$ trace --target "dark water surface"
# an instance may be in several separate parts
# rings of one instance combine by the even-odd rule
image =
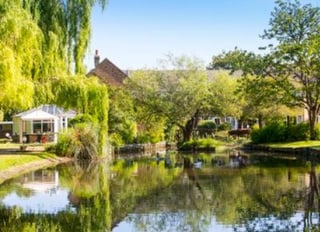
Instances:
[[[197,231],[201,232],[210,231],[319,231],[320,188],[319,175],[320,167],[316,162],[304,161],[289,157],[258,154],[244,154],[240,157],[227,154],[211,154],[183,155],[174,153],[162,157],[142,158],[120,158],[109,165],[104,162],[69,164],[30,173],[8,181],[0,186],[0,231],[31,231],[110,231],[117,232],[144,231],[148,232],[157,231]]]

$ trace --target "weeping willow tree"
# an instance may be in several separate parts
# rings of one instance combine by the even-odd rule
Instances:
[[[91,119],[92,123],[92,127],[97,130],[98,138],[98,153],[102,155],[105,154],[106,141],[107,137],[108,127],[108,115],[109,101],[107,87],[99,82],[99,81],[96,77],[92,77],[88,78],[83,75],[78,75],[76,76],[67,76],[56,79],[53,83],[53,87],[56,93],[55,102],[59,105],[67,109],[70,108],[76,109],[78,113],[82,113],[84,115],[89,115]]]
[[[41,46],[43,37],[41,31],[28,13],[19,7],[15,7],[9,8],[7,4],[4,4],[4,1],[0,1],[0,55],[1,59],[0,60],[0,108],[4,111],[8,111],[13,109],[26,108],[30,107],[33,102],[34,87],[32,77],[33,73],[37,71],[37,65],[41,59]]]
[[[1,89],[0,104],[1,110],[5,111],[10,110],[21,110],[29,108],[33,105],[50,102],[54,97],[51,84],[53,79],[60,76],[73,73],[78,74],[85,74],[85,68],[83,62],[89,43],[91,31],[91,23],[90,21],[92,9],[95,4],[99,4],[103,10],[108,0],[52,0],[48,1],[36,0],[0,0],[0,54],[2,59],[0,61],[0,83]]]
[[[90,21],[92,9],[95,4],[99,4],[103,9],[108,1],[106,0],[52,0],[48,1],[38,0],[20,0],[22,7],[30,12],[34,20],[38,25],[44,35],[43,51],[47,53],[44,61],[48,61],[50,64],[44,63],[43,70],[45,72],[50,72],[50,70],[56,70],[58,61],[58,68],[67,65],[69,72],[73,69],[71,65],[73,62],[75,73],[84,73],[85,69],[83,65],[83,61],[89,42],[91,31],[91,23]]]

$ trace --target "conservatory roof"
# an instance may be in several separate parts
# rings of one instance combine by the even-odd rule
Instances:
[[[22,119],[23,120],[54,120],[59,118],[55,116],[40,109],[32,109],[15,115],[15,117],[18,117]]]

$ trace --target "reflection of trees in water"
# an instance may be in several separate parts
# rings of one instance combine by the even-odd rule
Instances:
[[[153,192],[141,200],[137,200],[137,205],[133,213],[128,216],[128,220],[133,223],[138,231],[207,231],[210,223],[211,207],[205,196],[197,174],[190,164],[190,166],[185,162],[183,169],[163,169],[170,172],[171,171],[179,170],[179,177],[171,184],[165,188]]]
[[[127,216],[128,213],[138,209],[144,210],[144,203],[146,198],[151,195],[156,196],[160,195],[167,187],[171,185],[174,180],[182,170],[179,168],[166,168],[164,160],[157,162],[157,160],[149,160],[140,162],[124,160],[118,160],[111,168],[111,177],[110,184],[111,188],[110,197],[112,204],[112,221],[113,227]],[[150,202],[151,205],[156,202]]]
[[[249,167],[241,169],[219,168],[197,170],[192,168],[185,164],[184,168],[176,181],[167,188],[152,194],[142,200],[137,200],[134,213],[130,214],[129,219],[136,227],[138,231],[159,231],[167,229],[171,231],[208,231],[209,226],[214,215],[218,223],[229,225],[235,225],[235,229],[240,226],[248,231],[275,231],[280,228],[284,231],[295,231],[299,226],[298,222],[289,220],[297,210],[302,209],[303,201],[300,193],[304,188],[304,182],[296,176],[300,175],[295,168],[290,169],[289,175],[287,166],[280,166],[276,168],[268,167]],[[286,161],[285,164],[290,166],[291,164]],[[298,166],[295,163],[293,167]]]
[[[111,179],[108,180],[107,166],[96,163],[83,163],[68,167],[60,171],[60,182],[71,190],[71,195],[77,197],[73,204],[74,208],[52,215],[25,214],[19,208],[8,208],[0,207],[0,231],[34,231],[34,227],[41,231],[104,231],[107,227],[110,231],[115,225],[129,214],[128,218],[136,227],[140,231],[162,231],[168,228],[172,231],[207,231],[213,217],[221,224],[240,226],[247,231],[280,231],[297,231],[303,223],[306,230],[318,226],[318,220],[314,217],[319,215],[319,178],[316,168],[312,165],[307,176],[309,185],[305,187],[305,179],[299,178],[306,170],[298,170],[294,167],[290,168],[286,166],[274,167],[267,167],[251,166],[240,169],[234,169],[219,167],[208,169],[204,168],[200,170],[185,166],[184,168],[166,168],[164,162],[149,161],[143,162],[120,161],[111,167]],[[289,221],[298,209],[305,214],[305,218],[297,217],[302,221]]]
[[[87,164],[78,164],[74,166],[67,166],[59,173],[60,181],[71,190],[71,194],[77,199],[75,207],[71,207],[63,211],[60,211],[55,214],[31,212],[24,212],[20,209],[16,207],[10,208],[2,207],[0,205],[0,231],[12,232],[21,231],[44,231],[48,232],[65,231],[75,231],[84,232],[90,231],[95,232],[106,231],[110,231],[111,227],[111,216],[108,178],[105,171],[106,166],[101,163],[89,163]],[[82,191],[77,189],[83,187]],[[77,195],[79,193],[82,195]]]
[[[320,223],[320,216],[319,218],[320,212],[319,188],[320,186],[319,177],[317,174],[315,164],[316,163],[312,162],[311,163],[310,171],[307,174],[306,178],[307,186],[305,193],[304,217],[303,224],[304,222],[304,228],[306,229],[315,227],[319,227]],[[316,214],[316,222],[312,221],[315,219],[314,214]]]

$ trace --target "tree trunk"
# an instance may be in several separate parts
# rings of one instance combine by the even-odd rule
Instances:
[[[191,140],[191,137],[194,130],[197,126],[198,122],[199,110],[197,110],[194,115],[190,120],[188,120],[184,128],[183,129],[183,142]]]
[[[311,108],[308,109],[309,121],[309,126],[310,136],[310,140],[315,140],[316,138],[315,128],[316,118],[317,113],[315,107]]]
[[[259,128],[260,130],[263,126],[262,122],[263,118],[262,120],[262,116],[260,113],[258,116],[258,122]]]

